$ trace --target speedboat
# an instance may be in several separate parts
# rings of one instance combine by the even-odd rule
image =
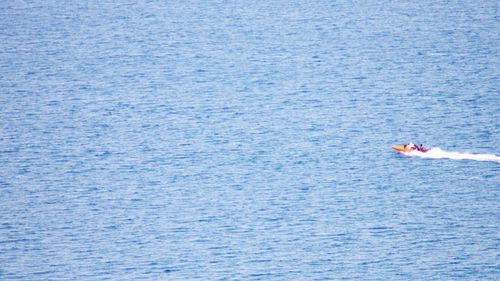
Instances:
[[[406,144],[401,146],[391,146],[391,148],[397,151],[406,153],[409,152],[415,151],[424,152],[424,153],[428,151],[429,149],[422,146],[423,145],[417,146],[413,144],[411,142],[410,144]]]

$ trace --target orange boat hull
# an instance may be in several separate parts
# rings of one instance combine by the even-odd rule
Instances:
[[[412,151],[412,149],[404,146],[391,146],[391,148],[397,151],[404,152],[408,152]]]

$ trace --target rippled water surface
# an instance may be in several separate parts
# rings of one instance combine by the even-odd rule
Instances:
[[[327,1],[137,1],[3,1],[0,11],[0,280],[423,280],[498,280],[500,276],[500,182],[498,158],[500,138],[500,63],[499,6],[497,1]],[[411,157],[393,152],[389,146],[414,141],[461,157]],[[462,155],[481,154],[494,158],[483,161]]]

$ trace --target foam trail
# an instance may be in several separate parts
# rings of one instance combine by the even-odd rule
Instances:
[[[487,161],[500,162],[500,156],[493,154],[476,154],[456,152],[450,152],[442,150],[439,148],[433,148],[428,151],[424,153],[423,152],[415,151],[409,152],[403,154],[410,156],[415,156],[423,158],[442,159],[464,160]]]

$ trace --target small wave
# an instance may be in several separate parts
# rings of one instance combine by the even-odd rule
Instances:
[[[433,148],[428,151],[424,153],[423,152],[415,151],[409,152],[403,154],[410,156],[414,156],[423,158],[440,159],[466,160],[487,161],[500,162],[500,156],[493,154],[477,154],[457,152],[453,152],[445,151],[439,148]]]

